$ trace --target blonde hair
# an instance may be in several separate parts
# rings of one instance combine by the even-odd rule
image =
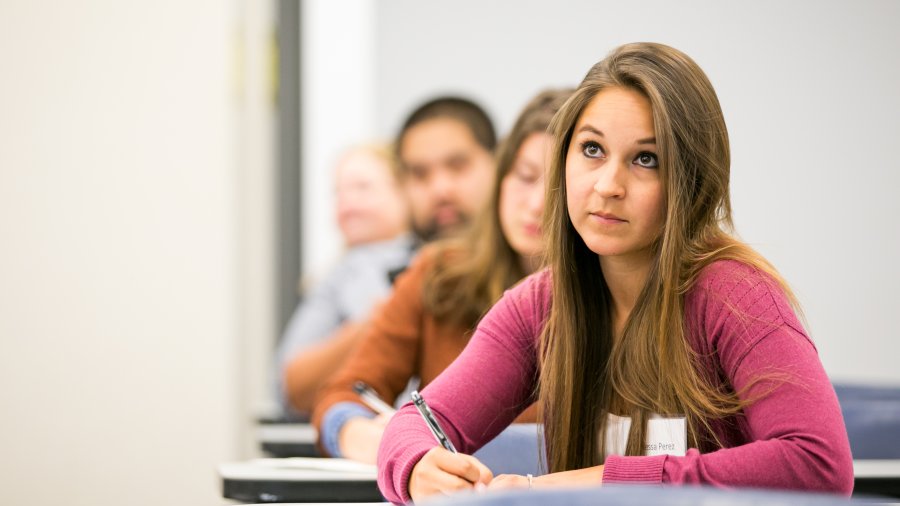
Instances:
[[[383,162],[389,169],[391,177],[395,185],[399,184],[402,175],[394,151],[392,143],[379,141],[370,141],[361,143],[348,148],[341,153],[340,160],[356,153],[366,153],[371,155]]]
[[[546,254],[553,278],[552,309],[541,337],[541,372],[538,389],[551,472],[588,467],[601,463],[604,442],[597,437],[605,430],[607,413],[619,411],[633,417],[626,454],[642,455],[648,413],[686,416],[689,448],[711,449],[720,445],[708,422],[737,414],[745,406],[736,393],[698,372],[697,358],[688,344],[684,322],[684,297],[704,267],[719,259],[734,259],[760,269],[781,285],[792,302],[796,300],[775,270],[762,257],[733,236],[729,192],[730,153],[727,129],[716,93],[700,67],[686,55],[663,44],[637,43],[620,46],[591,68],[579,87],[558,113],[551,126],[554,139],[543,228],[548,232]],[[574,229],[566,206],[565,160],[576,123],[586,107],[600,91],[613,86],[638,91],[650,101],[665,198],[665,227],[660,238],[652,246],[654,257],[647,280],[618,340],[613,338],[611,298],[597,258]]]

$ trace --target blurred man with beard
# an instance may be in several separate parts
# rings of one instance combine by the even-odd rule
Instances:
[[[480,106],[468,100],[457,97],[440,97],[423,104],[413,111],[403,124],[395,143],[395,155],[401,191],[407,200],[414,239],[408,243],[413,250],[424,243],[458,234],[485,208],[493,189],[495,169],[493,153],[496,143],[496,135],[490,118]],[[358,317],[363,308],[358,297],[366,287],[366,281],[357,272],[345,269],[331,285],[331,292],[353,294],[342,299],[354,300],[355,307],[344,312],[357,317],[340,318],[340,328],[327,335],[322,335],[309,321],[323,319],[323,310],[314,308],[296,314],[288,326],[279,346],[276,359],[278,395],[289,417],[302,419],[308,416],[315,393],[332,372],[337,369],[356,342],[365,318]],[[391,282],[405,267],[405,261],[399,268],[391,269],[383,282]],[[392,254],[382,259],[409,258],[414,252],[406,249],[405,255]],[[306,313],[312,313],[311,318],[302,318]]]
[[[422,243],[456,234],[484,207],[492,188],[494,171],[493,151],[496,144],[496,136],[491,121],[483,109],[471,101],[456,97],[441,97],[423,104],[410,115],[403,125],[396,140],[396,153],[400,168],[401,181],[409,201],[412,218],[412,229]]]

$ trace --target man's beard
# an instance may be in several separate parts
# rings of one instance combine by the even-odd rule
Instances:
[[[435,218],[431,218],[423,227],[413,222],[411,227],[414,233],[420,241],[424,243],[455,236],[468,227],[471,220],[465,213],[459,213],[459,221],[449,226],[439,226]]]

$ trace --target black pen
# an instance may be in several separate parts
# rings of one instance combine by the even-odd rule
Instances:
[[[422,416],[430,430],[441,446],[452,453],[457,453],[457,451],[441,427],[422,397],[415,389],[411,394],[412,400]]]
[[[353,386],[354,391],[360,396],[364,403],[380,414],[387,414],[392,415],[397,411],[392,407],[381,399],[374,390],[362,381],[357,381]]]

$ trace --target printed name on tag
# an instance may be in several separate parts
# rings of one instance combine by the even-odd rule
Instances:
[[[686,425],[684,417],[665,417],[654,414],[648,419],[644,456],[664,455],[684,456],[686,452]],[[608,414],[606,430],[604,437],[606,452],[604,458],[609,455],[624,455],[631,426],[631,418]]]
[[[645,455],[649,456],[667,454],[667,455],[682,456],[686,455],[686,423],[684,417],[664,417],[657,415],[651,415],[647,425],[647,433],[645,449]]]

